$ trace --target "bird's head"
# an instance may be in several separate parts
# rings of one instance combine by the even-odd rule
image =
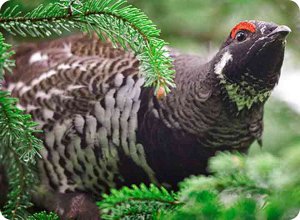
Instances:
[[[269,96],[271,91],[278,82],[284,55],[285,42],[286,36],[291,32],[290,28],[284,25],[280,26],[273,23],[258,21],[244,21],[236,25],[231,31],[228,37],[213,60],[213,68],[214,72],[220,80],[220,82],[225,88],[229,97],[237,106],[239,110],[245,108],[250,108],[254,103],[265,102]]]

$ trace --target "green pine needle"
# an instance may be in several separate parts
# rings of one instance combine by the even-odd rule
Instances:
[[[11,72],[12,67],[14,67],[14,61],[10,60],[10,57],[15,53],[12,51],[10,51],[11,45],[8,44],[4,42],[4,39],[2,34],[0,32],[0,85],[3,78],[4,72],[4,70]]]
[[[30,189],[36,184],[35,180],[34,171],[31,166],[35,163],[38,152],[41,148],[42,142],[33,135],[37,132],[35,129],[36,123],[32,122],[30,115],[23,114],[23,112],[16,107],[16,99],[9,97],[9,93],[4,91],[0,91],[0,138],[1,142],[0,155],[0,161],[5,164],[8,171],[9,187],[8,203],[4,206],[4,215],[12,219],[21,219],[22,216],[26,216],[26,208],[31,207],[30,198]]]
[[[48,213],[44,211],[42,212],[36,213],[28,217],[27,216],[27,220],[59,220],[59,217],[54,213]]]
[[[168,56],[168,52],[165,48],[166,44],[163,40],[159,39],[160,32],[142,11],[127,4],[126,0],[88,0],[84,1],[62,1],[51,4],[45,6],[41,5],[32,11],[22,16],[22,12],[17,7],[9,8],[0,15],[0,26],[12,34],[16,35],[38,37],[48,37],[54,33],[60,35],[64,29],[68,31],[74,28],[87,32],[95,31],[102,39],[110,39],[113,45],[122,47],[125,49],[132,49],[136,54],[141,63],[141,71],[144,75],[146,79],[145,86],[154,86],[157,90],[162,87],[166,92],[170,92],[170,88],[175,86],[173,81],[174,73],[172,66],[172,59]]]
[[[292,153],[290,152],[281,160],[269,154],[263,154],[253,157],[249,157],[239,154],[221,153],[211,159],[209,167],[214,172],[214,176],[195,176],[187,179],[180,183],[180,190],[176,193],[169,193],[163,188],[152,186],[148,187],[142,184],[140,187],[134,186],[131,189],[126,187],[119,190],[113,189],[110,195],[104,195],[102,201],[97,204],[100,207],[103,219],[153,219],[158,220],[205,219],[225,220],[238,219],[292,219],[299,212],[300,206],[300,188],[299,175],[294,175],[298,172],[300,151],[299,148]],[[289,172],[284,171],[288,166]],[[280,177],[285,179],[280,181]],[[160,192],[164,191],[163,196]]]
[[[168,93],[170,86],[174,86],[173,79],[172,61],[164,47],[167,44],[159,38],[160,31],[156,29],[155,25],[149,20],[143,12],[131,6],[125,6],[127,2],[124,0],[93,0],[73,1],[63,0],[52,4],[42,5],[25,14],[16,6],[6,9],[0,16],[0,26],[13,35],[27,36],[43,38],[55,34],[59,35],[64,31],[70,31],[76,28],[86,32],[95,32],[103,39],[110,39],[113,45],[122,47],[126,50],[130,48],[134,51],[141,62],[141,70],[144,74],[146,81],[145,85],[150,86],[155,86],[156,90],[161,87]],[[31,205],[29,201],[29,191],[35,178],[33,177],[34,173],[29,164],[34,164],[36,156],[41,148],[42,142],[35,137],[36,130],[35,129],[36,123],[32,122],[30,115],[23,114],[16,106],[17,100],[9,97],[8,93],[0,91],[0,137],[1,143],[0,158],[4,163],[9,171],[8,173],[10,184],[9,202],[5,206],[4,214],[12,219],[18,219],[26,215],[25,209]],[[13,53],[10,49],[10,45],[6,44],[0,33],[0,80],[2,79],[4,70],[10,71],[14,64],[13,61],[9,60]]]
[[[112,189],[110,195],[106,194],[103,195],[103,199],[96,204],[100,207],[101,217],[104,219],[152,219],[152,215],[162,209],[165,210],[174,208],[180,204],[176,200],[175,194],[169,192],[163,187],[158,187],[152,184],[148,187],[142,183],[140,186],[132,185],[132,188],[124,187],[119,190]]]

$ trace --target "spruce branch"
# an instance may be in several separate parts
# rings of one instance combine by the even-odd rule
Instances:
[[[47,37],[53,34],[61,34],[63,30],[69,31],[74,28],[80,29],[87,32],[95,31],[101,38],[105,39],[109,38],[114,46],[122,46],[125,50],[130,48],[134,51],[141,62],[141,69],[145,74],[147,86],[156,86],[157,89],[162,87],[168,92],[170,86],[174,86],[173,81],[173,77],[172,62],[168,56],[164,47],[166,43],[158,38],[159,32],[148,18],[139,10],[131,6],[125,6],[126,0],[108,0],[104,1],[89,0],[81,2],[79,0],[71,1],[67,1],[63,0],[46,6],[41,5],[35,9],[28,13],[24,14],[19,10],[18,6],[6,9],[0,16],[0,26],[13,35],[29,36],[36,37]],[[34,136],[37,131],[34,129],[36,124],[32,122],[30,116],[22,113],[16,106],[17,100],[9,97],[9,94],[5,92],[0,92],[0,132],[2,148],[0,154],[1,159],[7,165],[10,184],[9,202],[6,204],[4,213],[12,219],[18,219],[25,215],[25,209],[31,205],[29,201],[29,191],[30,187],[34,182],[34,173],[30,165],[34,163],[34,159],[41,147],[41,141]],[[13,53],[10,49],[10,45],[4,43],[3,35],[0,35],[0,50],[1,54],[0,61],[0,77],[2,77],[4,69],[10,71],[14,63],[8,59]],[[137,210],[131,213],[137,213]]]
[[[10,52],[11,45],[8,44],[4,42],[4,39],[2,34],[0,32],[0,84],[3,78],[4,73],[4,69],[5,70],[9,72],[10,72],[12,67],[14,67],[14,61],[12,60],[10,60],[10,58],[13,54],[15,52],[11,51]]]
[[[177,202],[175,194],[169,192],[163,187],[158,187],[152,184],[148,187],[142,183],[140,186],[132,185],[132,188],[124,187],[119,190],[112,189],[110,195],[104,194],[103,199],[99,202],[97,204],[101,210],[101,217],[104,219],[152,219],[153,213],[157,213],[160,209],[166,210],[173,209],[181,204]]]
[[[155,25],[149,20],[145,14],[138,9],[126,4],[127,0],[87,0],[85,1],[62,1],[44,6],[42,5],[23,16],[17,7],[10,8],[4,11],[0,16],[0,26],[12,34],[16,35],[38,37],[47,37],[54,33],[61,34],[61,30],[69,30],[73,28],[77,28],[87,32],[95,31],[102,39],[108,38],[116,46],[120,46],[126,49],[131,48],[136,54],[141,63],[141,69],[146,79],[145,86],[155,86],[157,92],[159,88],[163,88],[166,92],[170,91],[169,87],[175,86],[173,81],[174,71],[172,68],[172,59],[168,56],[168,52],[165,48],[166,43],[163,40],[159,39],[160,31],[156,29]]]
[[[28,217],[27,220],[59,220],[58,216],[54,213],[48,213],[44,211],[42,212],[36,213]]]
[[[125,188],[119,190],[112,190],[111,195],[105,195],[104,200],[99,203],[104,219],[153,219],[157,220],[206,219],[226,220],[233,219],[291,219],[299,212],[300,206],[300,185],[298,172],[300,151],[298,147],[296,151],[289,152],[285,155],[283,160],[269,154],[263,154],[251,157],[239,154],[221,153],[211,159],[209,164],[209,168],[214,174],[210,176],[195,176],[187,179],[179,185],[180,190],[176,194],[172,193],[169,206],[157,206],[156,202],[161,200],[161,196],[145,186],[139,187],[134,186],[133,189]],[[288,167],[289,172],[285,172]]]
[[[270,194],[269,186],[270,188],[269,178],[264,178],[258,179],[258,178],[268,174],[266,172],[271,172],[271,168],[276,168],[278,164],[274,164],[274,157],[270,155],[263,155],[263,160],[256,158],[253,159],[239,153],[232,154],[228,152],[220,152],[217,157],[212,158],[209,163],[209,168],[210,172],[214,173],[214,177],[217,178],[215,187],[221,192],[223,190],[248,193],[251,191],[252,193],[265,194]],[[262,162],[258,163],[259,160],[265,162],[265,168],[262,164]],[[260,171],[264,171],[265,173],[256,173]],[[262,165],[259,167],[257,166]]]
[[[26,208],[31,206],[29,193],[35,183],[34,171],[31,165],[35,164],[35,157],[40,154],[37,152],[40,150],[42,145],[41,141],[34,136],[34,134],[39,131],[35,130],[36,123],[32,122],[30,115],[23,114],[23,112],[16,107],[16,99],[9,97],[9,93],[4,91],[0,91],[0,138],[1,142],[0,155],[1,161],[7,166],[10,191],[9,189],[8,201],[4,208],[4,215],[12,219],[22,219],[26,214]]]

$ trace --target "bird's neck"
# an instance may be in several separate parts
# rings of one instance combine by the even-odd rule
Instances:
[[[205,123],[208,123],[212,121],[216,111],[219,111],[218,105],[222,103],[218,99],[219,94],[215,93],[216,89],[216,79],[209,74],[207,65],[199,63],[184,69],[177,68],[175,80],[176,86],[164,99],[159,101],[159,115],[163,122],[169,127],[185,131],[191,134],[197,135],[204,132],[202,131],[209,125]],[[208,120],[203,120],[206,116]]]
[[[271,90],[254,85],[250,82],[246,80],[241,81],[237,82],[232,82],[224,78],[220,78],[219,81],[220,85],[222,88],[224,92],[224,96],[230,100],[236,107],[238,111],[241,111],[245,109],[250,109],[255,105],[263,104],[269,97],[271,93]]]
[[[251,109],[254,105],[263,105],[270,96],[271,92],[275,85],[274,81],[278,82],[278,73],[271,74],[275,77],[271,77],[267,80],[259,79],[255,77],[250,73],[245,70],[231,75],[235,75],[235,78],[231,78],[227,77],[226,73],[222,72],[219,68],[220,62],[211,62],[210,66],[210,70],[216,78],[222,91],[226,101],[230,102],[234,105],[238,112]]]

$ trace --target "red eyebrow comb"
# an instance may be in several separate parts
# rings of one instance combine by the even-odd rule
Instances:
[[[232,29],[231,34],[231,38],[235,38],[236,35],[238,31],[242,30],[246,30],[252,32],[253,34],[256,30],[256,29],[255,25],[249,22],[241,22],[238,24]]]

